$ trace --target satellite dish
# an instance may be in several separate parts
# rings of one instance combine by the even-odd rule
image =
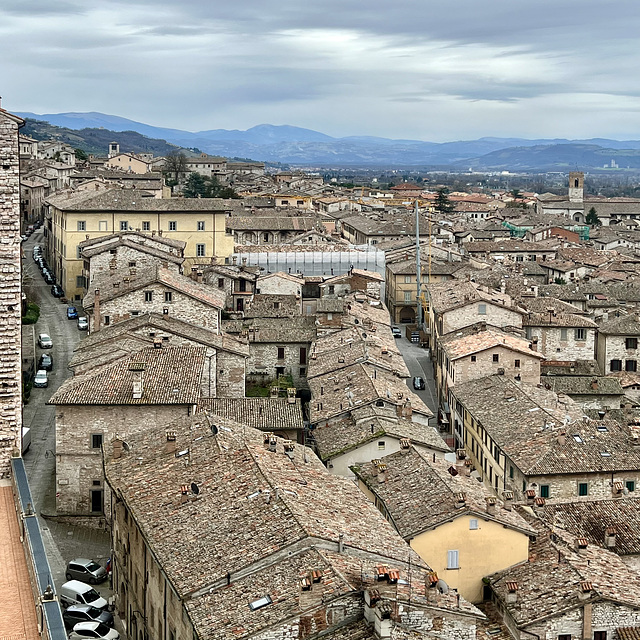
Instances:
[[[211,431],[213,435],[217,435],[219,431],[217,426],[213,424],[210,427]]]
[[[442,579],[438,579],[437,584],[436,582],[436,587],[441,594],[446,594],[449,592],[449,588],[446,582]]]
[[[123,450],[128,451],[130,450],[130,446],[126,441],[122,441]]]
[[[195,482],[192,482],[190,486],[191,490],[194,495],[198,495],[200,492],[200,490],[198,486]]]

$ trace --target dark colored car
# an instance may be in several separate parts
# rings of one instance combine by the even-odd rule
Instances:
[[[414,389],[419,390],[424,390],[425,388],[425,381],[420,377],[414,377],[413,380],[413,385]]]
[[[400,338],[402,337],[402,333],[400,329],[397,327],[392,327],[392,334],[394,338]]]
[[[64,291],[59,285],[55,284],[51,287],[51,294],[55,297],[60,298],[64,296]]]
[[[113,615],[107,611],[103,611],[90,605],[70,605],[63,613],[63,618],[66,628],[71,628],[80,622],[98,621],[104,624],[111,628],[114,626],[114,622]]]
[[[55,282],[55,278],[52,272],[46,269],[43,272],[43,278],[46,284],[54,284]]]
[[[38,365],[37,369],[42,370],[51,371],[53,368],[53,359],[52,355],[42,353],[38,361]]]
[[[96,584],[103,581],[107,578],[107,573],[104,567],[92,560],[85,558],[78,558],[68,563],[66,571],[66,580],[78,580],[85,583]]]
[[[78,313],[76,307],[72,306],[68,306],[70,307],[67,307],[67,318],[70,319],[77,319],[78,317]]]

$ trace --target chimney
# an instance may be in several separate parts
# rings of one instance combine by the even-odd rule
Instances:
[[[616,545],[616,529],[613,527],[607,527],[605,531],[605,536],[604,540],[606,548],[614,548]]]
[[[593,586],[591,582],[586,581],[582,581],[580,584],[579,600],[587,600],[591,598]]]
[[[588,542],[586,538],[578,538],[576,541],[576,549],[578,553],[582,553],[586,552],[588,546]]]
[[[116,438],[112,440],[112,459],[114,460],[122,458],[123,446],[123,441],[116,436]]]
[[[517,602],[518,583],[513,581],[506,582],[507,590],[506,597],[506,601],[509,605]]]
[[[232,258],[232,264],[235,265],[237,264],[237,258],[238,257],[234,256]]]
[[[344,534],[340,533],[338,539],[338,553],[343,553],[344,549]]]
[[[512,510],[513,498],[514,496],[512,491],[504,491],[503,494],[503,498],[504,502],[503,502],[505,510],[510,511]]]
[[[591,389],[593,390],[597,390],[598,388],[598,382],[596,378],[593,378],[591,382]]]
[[[537,509],[541,509],[544,507],[545,503],[545,498],[541,497],[536,497],[534,500],[534,508]]]
[[[385,483],[387,479],[387,465],[384,463],[380,463],[377,468],[378,470],[378,483]]]
[[[197,274],[198,268],[194,266],[195,267],[191,267],[191,278],[193,281],[197,281]]]
[[[196,281],[199,283],[203,283],[203,275],[202,271],[198,271],[196,275]]]
[[[175,431],[166,431],[166,436],[165,453],[175,453],[177,448],[177,435]]]
[[[495,515],[496,509],[496,498],[492,496],[486,498],[486,509],[487,513],[491,515]]]
[[[101,313],[100,304],[100,290],[96,289],[94,293],[94,309],[93,318],[94,322],[93,331],[100,331],[101,318],[100,311]]]
[[[161,338],[157,337],[153,339],[153,347],[156,349],[162,349],[163,345],[163,342]]]
[[[565,432],[561,432],[558,436],[557,438],[557,442],[559,446],[564,446],[566,443],[566,434]]]
[[[133,399],[141,399],[143,394],[143,381],[144,371],[138,370],[133,372]]]
[[[528,505],[532,505],[536,496],[535,490],[531,489],[527,490],[526,489],[525,495],[527,502]]]
[[[538,339],[539,338],[535,337],[532,339],[531,346],[531,350],[533,351],[537,351],[538,347]]]
[[[411,440],[407,438],[404,438],[400,440],[400,449],[402,453],[406,453],[410,450],[411,446]]]

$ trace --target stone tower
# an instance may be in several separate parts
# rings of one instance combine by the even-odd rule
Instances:
[[[569,201],[571,202],[582,203],[584,196],[584,172],[570,172],[569,177]]]
[[[21,258],[20,227],[19,145],[18,130],[25,123],[19,118],[0,108],[0,384],[0,478],[8,476],[11,470],[10,460],[15,446],[20,451],[21,440],[22,412],[21,331]]]
[[[109,159],[116,156],[120,154],[119,144],[116,142],[111,142],[109,145],[108,157]]]

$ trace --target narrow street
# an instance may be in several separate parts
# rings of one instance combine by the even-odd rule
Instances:
[[[40,228],[23,243],[23,287],[30,297],[29,302],[36,302],[40,308],[40,317],[34,329],[36,342],[39,333],[48,333],[53,341],[53,349],[45,351],[53,356],[53,369],[49,374],[49,385],[45,388],[33,388],[28,402],[23,408],[23,426],[31,428],[32,444],[24,459],[25,465],[54,581],[58,589],[65,580],[66,563],[76,557],[90,557],[104,565],[109,555],[109,538],[106,532],[62,523],[51,517],[56,515],[55,454],[55,407],[46,404],[53,393],[71,374],[68,368],[68,363],[78,342],[84,335],[77,327],[76,321],[67,319],[66,313],[67,305],[51,295],[51,286],[46,284],[32,257],[32,249],[36,245],[44,246],[43,232]],[[36,344],[36,361],[43,352]]]

